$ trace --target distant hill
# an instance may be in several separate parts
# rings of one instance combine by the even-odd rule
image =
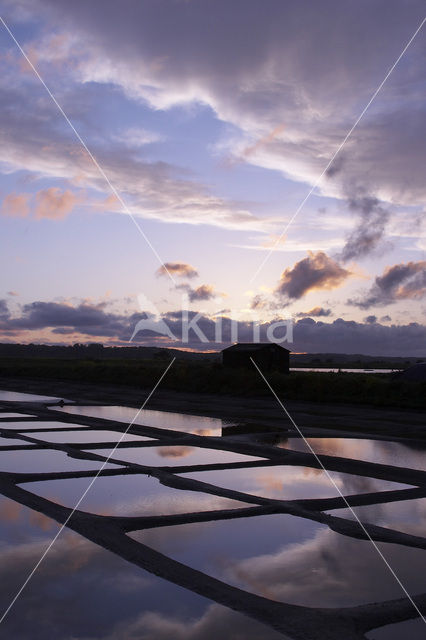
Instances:
[[[92,359],[96,360],[103,359],[169,359],[173,357],[182,360],[206,360],[218,358],[217,354],[207,354],[167,348],[137,346],[121,347],[106,347],[98,343],[86,344],[77,344],[70,346],[63,346],[36,344],[20,344],[0,343],[0,358],[44,358],[67,359]]]
[[[170,348],[148,347],[142,346],[106,347],[98,343],[86,344],[76,344],[72,346],[60,346],[37,344],[20,344],[2,343],[0,347],[0,358],[42,358],[94,360],[111,359],[147,360],[158,359],[170,359],[174,357],[179,360],[190,362],[220,362],[221,357],[220,352],[209,353],[188,351]],[[373,356],[362,354],[323,353],[303,354],[293,353],[290,357],[290,367],[361,368],[385,368],[404,369],[415,364],[426,361],[426,357],[411,357]]]

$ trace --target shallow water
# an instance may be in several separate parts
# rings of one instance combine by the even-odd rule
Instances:
[[[350,368],[328,367],[294,367],[289,369],[292,371],[312,372],[337,373],[350,373],[369,374],[373,373],[382,374],[394,373],[400,370],[390,369],[376,369]]]
[[[259,623],[159,578],[136,567],[69,530],[64,530],[43,561],[2,624],[2,637],[15,640],[66,640],[73,639],[114,640],[129,638],[148,638],[152,640],[187,639],[214,638],[220,628],[226,638],[226,629],[232,628],[243,640],[282,640],[282,635]],[[0,568],[0,611],[4,612],[59,529],[59,525],[43,515],[0,496],[0,538],[2,542],[2,562]]]
[[[34,417],[30,414],[19,413],[9,412],[4,412],[0,411],[0,418],[11,418],[30,417]],[[0,425],[2,424],[0,421]]]
[[[103,418],[122,422],[128,425],[133,422],[135,424],[186,432],[198,435],[211,436],[221,436],[223,426],[229,425],[230,423],[221,419],[163,411],[159,411],[144,409],[138,413],[138,409],[126,407],[106,406],[88,406],[70,407],[66,406],[62,408],[56,407],[54,409],[77,415],[82,415]]]
[[[401,589],[370,542],[355,540],[330,531],[323,525],[290,515],[282,514],[205,523],[194,523],[132,533],[132,537],[196,569],[248,591],[277,600],[303,606],[350,606],[400,597]],[[426,568],[426,556],[422,551],[381,544],[382,552],[411,593],[417,593],[424,589],[424,572]]]
[[[79,509],[103,515],[148,516],[234,508],[245,507],[245,503],[198,492],[177,490],[163,485],[155,478],[140,474],[128,476],[98,477],[81,504]],[[73,507],[82,495],[90,482],[86,477],[67,480],[56,480],[25,484],[25,488],[41,496],[49,498],[67,507]]]
[[[61,400],[61,398],[55,397],[24,393],[16,392],[5,390],[0,390],[0,401],[7,401],[20,402],[18,401],[26,402],[30,401],[39,402],[52,402]]]
[[[128,448],[116,450],[114,454],[114,459],[150,466],[177,466],[188,465],[229,463],[240,462],[250,462],[262,459],[237,453],[213,449],[176,445],[168,446],[133,448]],[[95,453],[105,456],[109,455],[111,449],[97,449]]]
[[[330,514],[347,518],[354,520],[357,518],[365,522],[367,522],[417,536],[424,537],[426,532],[426,498],[418,498],[420,499],[409,500],[398,502],[353,507],[353,509],[341,509],[329,511]]]
[[[31,444],[22,440],[14,438],[8,438],[0,437],[0,447],[3,446],[10,446],[8,445],[17,446],[26,445]]]
[[[98,469],[103,465],[100,461],[93,461],[77,459],[72,458],[62,451],[42,450],[25,450],[23,451],[0,451],[0,472],[32,473],[89,470]],[[108,464],[107,468],[117,467],[117,465]]]
[[[317,454],[321,454],[349,458],[383,464],[392,465],[426,471],[426,446],[421,446],[417,444],[408,444],[390,441],[349,438],[307,438],[308,446],[302,438],[295,437],[282,440],[277,446],[282,448],[311,453],[311,448]]]
[[[277,640],[286,636],[139,569],[65,529],[4,623],[5,637],[43,639],[94,638],[101,640],[130,637],[153,640],[202,640],[219,636],[247,640]],[[342,536],[308,519],[282,514],[162,527],[128,534],[169,556],[236,586],[273,599],[311,606],[343,606],[403,597],[403,592],[371,543]],[[141,474],[97,478],[79,508],[101,515],[150,516],[247,507],[245,503],[195,491],[183,491],[164,486],[155,478]],[[0,569],[0,600],[5,609],[57,531],[59,526],[42,515],[0,496],[0,534],[4,561]],[[281,465],[265,467],[178,474],[257,495],[288,499],[335,497],[339,493],[322,470]],[[317,438],[309,440],[316,452],[424,469],[423,451],[397,443],[355,439]],[[113,457],[155,466],[169,466],[252,460],[250,456],[206,448],[156,445],[118,449]],[[426,498],[403,502],[356,508],[356,513],[365,520],[423,536],[426,529]],[[12,465],[14,471],[51,471],[99,468],[103,463],[73,459],[58,451],[0,452],[0,471]],[[410,594],[425,592],[426,552],[393,544],[379,544],[380,549]],[[123,434],[111,430],[85,429],[77,424],[39,421],[0,424],[15,429],[39,428],[47,431],[31,436],[56,442],[116,442]],[[206,435],[222,435],[222,420],[146,410],[135,423]],[[72,508],[92,481],[91,477],[22,484],[25,489]],[[329,472],[339,489],[346,495],[408,487],[401,484],[341,473]],[[396,640],[406,636],[413,640],[424,638],[424,625],[419,619],[375,630],[366,635],[371,640]],[[98,416],[130,423],[138,410],[124,407],[64,407],[68,413]],[[301,450],[306,446],[295,438],[280,446]],[[347,510],[333,510],[332,515],[351,518]],[[127,433],[125,440],[151,441]],[[71,426],[71,432],[51,430]],[[108,456],[110,449],[93,451]]]
[[[308,498],[332,498],[340,495],[339,490],[345,495],[408,488],[408,485],[376,479],[362,477],[340,472],[326,472],[320,469],[294,466],[271,466],[269,467],[242,469],[235,469],[220,471],[207,471],[178,474],[189,478],[255,495],[276,499],[290,500]],[[336,486],[330,481],[329,476],[333,479]]]

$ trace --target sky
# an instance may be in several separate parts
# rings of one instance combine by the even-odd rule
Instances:
[[[296,3],[285,0],[90,0],[1,0],[0,49],[0,203],[1,243],[0,342],[68,344],[98,342],[108,345],[154,345],[214,351],[235,340],[252,341],[254,325],[260,325],[260,339],[270,339],[266,332],[274,323],[283,326],[271,338],[287,337],[288,348],[301,352],[337,352],[411,356],[426,356],[426,229],[425,220],[426,100],[426,24],[415,34],[426,14],[422,0],[302,0]],[[184,340],[182,309],[194,326]],[[147,319],[147,324],[135,333],[136,322]]]

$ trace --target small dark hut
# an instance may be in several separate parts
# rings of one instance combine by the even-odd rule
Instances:
[[[277,370],[283,373],[289,373],[289,359],[290,351],[282,346],[275,343],[238,343],[226,348],[222,352],[222,362],[225,367],[240,368],[253,368],[253,364],[250,358],[252,358],[259,367],[262,372],[265,371]]]

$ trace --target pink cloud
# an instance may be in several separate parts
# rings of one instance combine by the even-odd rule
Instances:
[[[58,187],[51,187],[37,192],[34,198],[35,204],[33,211],[36,219],[46,219],[55,220],[65,218],[81,200],[80,196],[69,190],[62,190]],[[1,209],[1,214],[18,218],[24,218],[29,216],[32,211],[30,205],[31,194],[23,193],[19,194],[11,193],[3,198]]]
[[[50,187],[37,193],[35,197],[36,204],[35,209],[35,218],[40,219],[44,218],[51,219],[62,219],[70,213],[79,201],[78,196],[69,190],[63,191],[57,187]]]
[[[30,212],[29,201],[30,195],[25,193],[21,194],[11,193],[4,197],[2,204],[1,211],[2,214],[13,217],[26,217]]]

